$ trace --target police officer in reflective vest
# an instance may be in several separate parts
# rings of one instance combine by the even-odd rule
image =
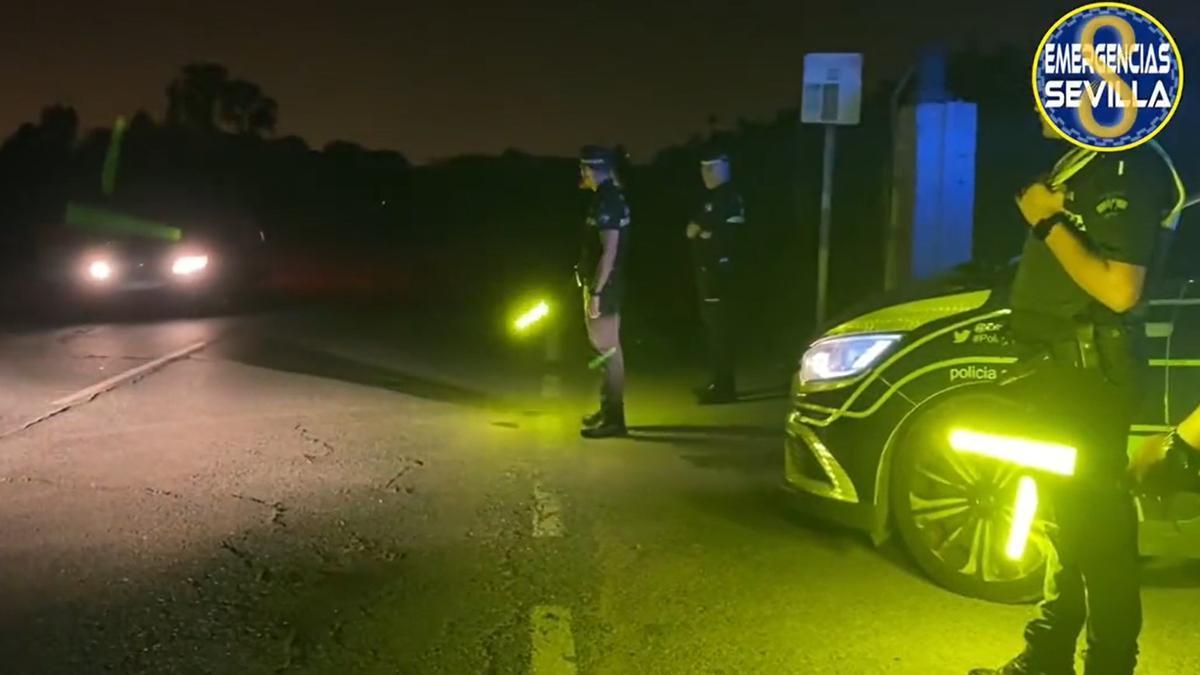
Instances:
[[[1140,366],[1146,364],[1135,344],[1142,329],[1135,319],[1160,238],[1173,226],[1183,201],[1183,188],[1167,154],[1153,141],[1128,150],[1103,154],[1079,148],[1068,152],[1048,175],[1028,185],[1015,199],[1028,233],[1011,293],[1011,330],[1019,359],[999,387],[1034,413],[1036,423],[1070,439],[1079,452],[1074,476],[1043,484],[1057,524],[1039,616],[1026,625],[1024,651],[999,669],[975,669],[972,675],[1073,675],[1077,637],[1086,625],[1088,640],[1084,675],[1131,675],[1136,665],[1142,617],[1138,576],[1137,512],[1126,476],[1127,436],[1140,402]],[[1043,135],[1060,138],[1044,120]]]
[[[702,206],[686,229],[686,235],[691,243],[701,315],[706,331],[710,380],[698,393],[701,404],[724,403],[736,400],[734,319],[732,305],[734,285],[733,278],[735,246],[739,231],[745,222],[743,202],[731,181],[731,169],[728,155],[717,148],[709,148],[702,158],[701,173],[706,192]]]
[[[577,278],[582,288],[587,331],[590,342],[604,371],[600,409],[584,418],[581,434],[586,438],[602,438],[626,435],[624,407],[624,361],[620,338],[620,309],[626,290],[626,272],[631,214],[623,193],[617,171],[615,154],[611,150],[589,145],[581,152],[581,189],[591,190],[593,194],[586,216],[581,255],[577,268]]]

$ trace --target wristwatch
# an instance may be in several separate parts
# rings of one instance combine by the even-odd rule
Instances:
[[[1194,448],[1183,439],[1176,428],[1170,431],[1165,442],[1168,459],[1183,469],[1193,472],[1200,467],[1200,450]]]
[[[1064,214],[1060,212],[1053,215],[1040,221],[1031,228],[1034,236],[1041,241],[1045,241],[1055,226],[1065,224],[1066,220]]]

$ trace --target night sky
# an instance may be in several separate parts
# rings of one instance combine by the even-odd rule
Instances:
[[[210,0],[198,2],[112,0],[92,3],[17,2],[0,14],[0,84],[0,133],[6,135],[49,103],[60,101],[76,106],[86,127],[110,123],[116,115],[144,108],[161,117],[166,84],[182,64],[205,59],[223,63],[237,76],[256,82],[280,103],[280,134],[298,134],[317,147],[336,138],[403,152],[417,162],[469,152],[494,153],[512,147],[536,153],[569,154],[585,142],[625,143],[639,160],[664,146],[705,130],[710,112],[724,122],[769,118],[798,99],[804,53],[814,51],[864,51],[868,79],[892,76],[906,68],[922,42],[936,38],[958,43],[973,35],[982,44],[1036,41],[1055,18],[1081,2],[1050,0],[916,0],[911,2],[770,0],[609,0],[470,3],[461,0],[317,3]],[[1173,21],[1192,0],[1147,0],[1140,5],[1157,14],[1179,38],[1198,28]]]

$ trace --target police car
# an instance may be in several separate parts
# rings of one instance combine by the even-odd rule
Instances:
[[[968,265],[868,303],[836,323],[806,350],[792,385],[792,409],[786,422],[785,483],[810,513],[869,533],[877,545],[896,535],[921,569],[937,583],[957,593],[999,602],[1025,602],[1040,596],[1048,543],[1044,532],[1053,515],[1041,512],[1029,546],[1018,560],[1006,554],[1004,533],[1010,530],[1018,479],[1015,471],[996,469],[996,463],[970,459],[951,450],[947,414],[961,398],[984,391],[978,385],[997,381],[1015,361],[1010,340],[1007,300],[1016,265],[986,269]],[[1147,393],[1130,434],[1130,447],[1183,418],[1200,400],[1200,280],[1200,231],[1180,226],[1165,272],[1147,291],[1146,346],[1150,369]],[[1140,499],[1142,554],[1200,557],[1200,495],[1182,494],[1167,500]]]

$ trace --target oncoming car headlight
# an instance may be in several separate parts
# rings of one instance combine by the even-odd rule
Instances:
[[[176,258],[172,266],[172,273],[178,276],[189,276],[198,273],[206,268],[208,264],[208,257],[205,255],[184,255]]]
[[[856,334],[822,339],[813,344],[802,357],[800,380],[802,384],[842,380],[858,376],[874,365],[902,336],[898,334]]]
[[[113,268],[111,263],[104,259],[97,259],[90,262],[87,267],[87,276],[92,280],[98,282],[106,281],[113,275]]]

